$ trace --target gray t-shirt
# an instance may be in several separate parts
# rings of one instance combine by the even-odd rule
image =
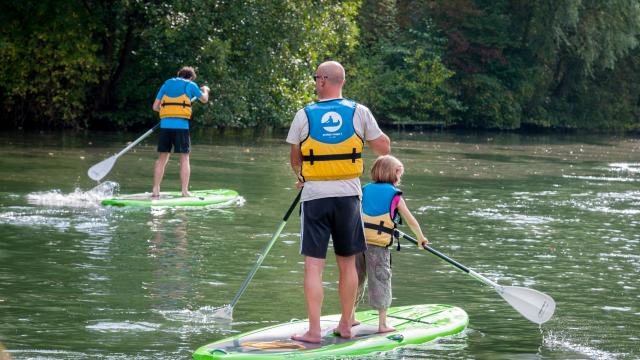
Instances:
[[[361,196],[362,192],[359,177],[354,179],[344,180],[305,181],[301,197],[301,201],[306,201],[323,198],[332,197]],[[375,140],[383,134],[370,110],[365,105],[357,104],[354,116],[354,127],[355,131],[360,137],[366,141]],[[299,145],[308,135],[308,121],[304,109],[300,109],[296,114],[292,123],[286,140],[287,143]],[[333,99],[323,99],[324,102]]]

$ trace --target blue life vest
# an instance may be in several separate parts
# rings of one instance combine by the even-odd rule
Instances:
[[[305,181],[314,180],[331,180],[350,179],[359,177],[363,171],[362,150],[365,142],[355,131],[353,122],[356,106],[356,102],[344,99],[335,99],[310,104],[304,108],[308,121],[309,133],[306,139],[301,142],[302,164],[301,175]]]
[[[368,244],[377,246],[388,247],[393,243],[393,234],[396,227],[400,220],[397,208],[392,211],[391,207],[393,199],[398,195],[403,194],[400,190],[391,184],[387,183],[369,183],[363,187],[362,206],[363,219],[365,230],[365,237]]]

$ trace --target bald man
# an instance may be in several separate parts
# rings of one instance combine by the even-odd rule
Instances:
[[[380,129],[374,117],[367,107],[342,97],[342,89],[345,83],[345,71],[341,64],[332,60],[319,65],[314,76],[318,101],[298,111],[288,132],[287,141],[290,145],[290,164],[297,178],[296,186],[302,189],[301,202],[301,239],[300,252],[304,257],[304,292],[309,321],[309,329],[305,334],[294,335],[291,339],[313,343],[320,343],[322,337],[320,320],[323,297],[322,275],[330,237],[333,242],[333,246],[339,271],[339,294],[342,312],[340,321],[335,331],[340,337],[351,338],[352,318],[358,283],[354,256],[366,249],[360,206],[361,188],[359,177],[363,171],[362,151],[365,141],[378,156],[390,153],[390,140]]]

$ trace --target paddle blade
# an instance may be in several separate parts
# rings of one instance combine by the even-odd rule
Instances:
[[[211,317],[215,319],[230,320],[234,319],[233,318],[233,309],[230,305],[226,305],[224,306],[216,309],[212,312]]]
[[[510,286],[503,286],[498,292],[511,306],[527,319],[535,323],[540,324],[547,322],[553,316],[555,309],[555,301],[548,295],[536,290],[522,287]]]
[[[108,174],[117,160],[117,156],[115,155],[110,157],[91,167],[88,171],[88,176],[92,179],[96,181],[100,180]]]

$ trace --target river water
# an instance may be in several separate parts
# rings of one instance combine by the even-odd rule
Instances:
[[[283,135],[239,135],[202,132],[193,134],[191,189],[226,188],[237,190],[243,198],[229,207],[203,209],[116,209],[99,206],[99,200],[113,195],[149,191],[155,152],[153,136],[120,159],[100,186],[86,176],[87,168],[115,153],[140,134],[18,133],[0,133],[0,359],[188,359],[197,347],[234,334],[306,316],[302,288],[302,257],[298,255],[299,219],[296,212],[233,311],[234,321],[222,323],[210,317],[211,311],[230,302],[296,195]],[[406,170],[402,186],[407,203],[435,248],[500,284],[530,287],[551,295],[558,302],[554,318],[540,327],[522,318],[495,291],[430,254],[408,245],[393,255],[394,304],[445,303],[465,308],[471,319],[467,330],[460,335],[371,357],[381,359],[640,359],[640,139],[631,137],[421,133],[390,131],[393,153],[404,162]],[[325,314],[339,313],[336,264],[330,256],[325,271]],[[179,190],[177,159],[170,160],[162,190]],[[368,152],[364,158],[368,165],[374,156]]]

